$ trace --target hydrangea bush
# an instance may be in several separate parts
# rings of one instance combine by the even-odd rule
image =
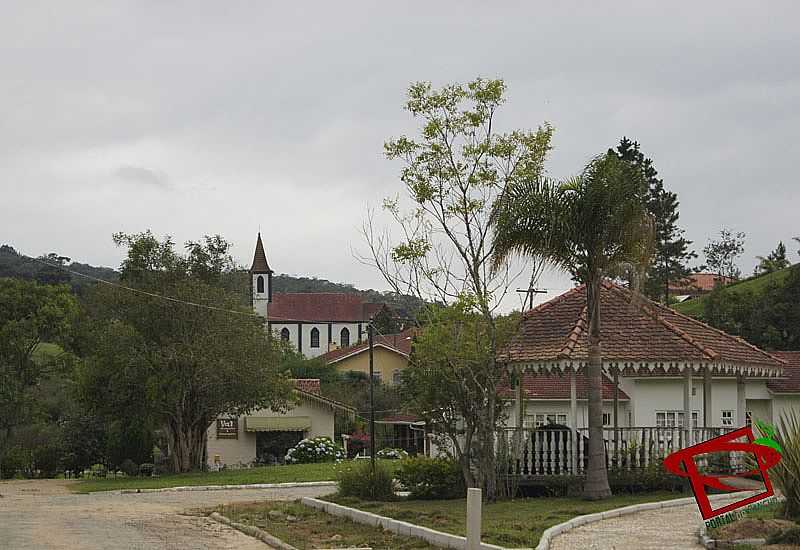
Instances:
[[[408,458],[408,454],[405,450],[397,448],[386,448],[380,450],[376,453],[376,457],[380,459],[394,459],[399,460],[403,459]]]
[[[303,439],[296,445],[288,450],[285,459],[288,464],[299,464],[338,461],[344,459],[345,455],[343,448],[335,443],[328,437],[317,437],[310,439]]]

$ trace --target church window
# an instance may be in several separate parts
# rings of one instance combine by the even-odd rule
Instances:
[[[283,328],[280,333],[281,340],[285,341],[289,341],[290,338],[290,334],[288,328]]]
[[[350,345],[350,333],[349,329],[345,327],[341,330],[340,335],[340,347],[346,347]]]
[[[320,348],[319,331],[315,326],[311,331],[310,336],[311,344],[310,342],[310,347],[313,348]]]
[[[264,293],[264,280],[263,276],[258,276],[257,279],[257,293]]]

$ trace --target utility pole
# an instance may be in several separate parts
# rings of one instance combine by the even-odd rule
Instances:
[[[546,294],[548,290],[544,289],[537,289],[532,286],[527,289],[517,289],[516,292],[526,294],[525,301],[522,308],[524,313],[526,305],[530,304],[529,309],[533,309],[533,302],[535,294]]]
[[[374,404],[374,369],[373,346],[373,325],[371,321],[368,325],[368,338],[369,360],[369,389],[370,411],[370,457],[373,476],[375,471],[375,427]]]

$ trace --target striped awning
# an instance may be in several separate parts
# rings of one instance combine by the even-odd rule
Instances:
[[[254,416],[252,417],[245,417],[245,431],[255,432],[264,431],[304,431],[311,428],[311,417],[305,416],[269,417],[260,417]]]

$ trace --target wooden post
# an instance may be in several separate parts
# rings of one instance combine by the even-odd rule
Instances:
[[[570,400],[571,432],[571,458],[572,474],[577,475],[578,454],[577,409],[577,400],[576,377],[575,369],[571,369],[570,374]]]
[[[703,380],[703,389],[704,395],[703,399],[704,419],[704,427],[709,428],[713,427],[714,420],[712,398],[712,381],[711,370],[709,366],[704,367]]]
[[[467,495],[467,515],[466,538],[466,550],[479,550],[481,545],[481,523],[482,493],[480,488],[469,488]]]
[[[692,386],[692,369],[689,365],[685,365],[684,374],[684,398],[683,402],[684,416],[684,429],[686,434],[684,447],[692,446],[692,412],[691,408]]]

